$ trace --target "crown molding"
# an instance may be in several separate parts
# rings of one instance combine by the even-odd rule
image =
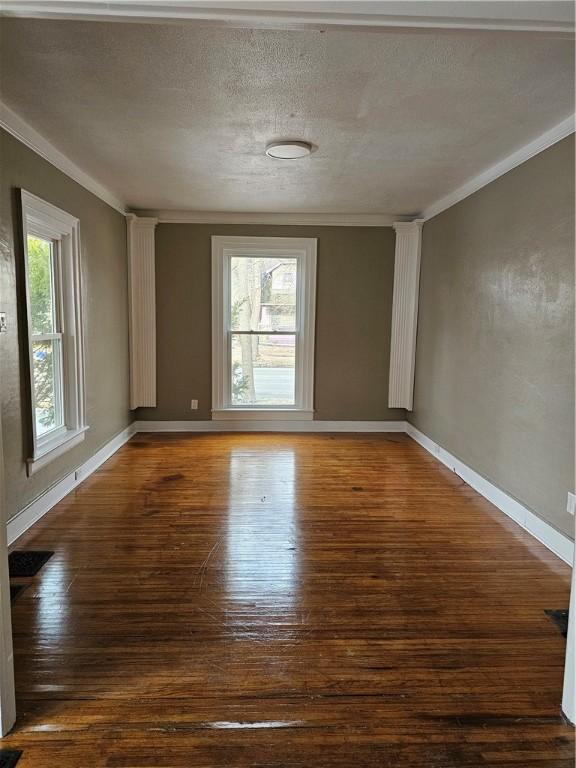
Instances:
[[[6,131],[69,177],[122,214],[126,213],[126,208],[116,196],[84,171],[60,151],[5,104],[0,101],[0,127]]]
[[[380,214],[301,213],[277,212],[202,212],[182,210],[134,210],[135,215],[156,218],[160,224],[213,224],[217,225],[254,224],[305,226],[336,226],[359,227],[391,227],[395,222],[411,218],[384,213]]]
[[[418,217],[385,213],[372,214],[265,212],[221,212],[158,209],[154,210],[132,210],[135,215],[157,218],[159,223],[216,224],[214,225],[255,224],[310,226],[391,227],[398,223],[416,220],[425,222],[474,193],[514,168],[576,131],[576,116],[572,115],[535,139],[471,179],[462,186],[428,206]],[[13,136],[75,181],[122,214],[126,214],[126,207],[114,194],[79,167],[4,103],[0,101],[0,127]]]
[[[406,220],[399,218],[393,225],[394,230],[398,233],[407,233],[405,234],[413,233],[421,229],[424,222],[423,218],[415,218],[410,220]]]
[[[471,179],[463,185],[452,192],[436,201],[424,210],[420,217],[425,221],[430,219],[461,201],[508,172],[576,131],[575,120],[575,115],[571,115],[548,131]]]
[[[436,3],[414,2],[410,6],[392,2],[366,3],[357,2],[354,11],[350,3],[334,11],[324,3],[306,5],[302,3],[258,3],[244,2],[214,3],[209,0],[205,2],[135,2],[131,0],[117,0],[113,3],[89,0],[3,0],[1,15],[53,19],[144,22],[188,21],[211,25],[268,29],[283,29],[364,28],[399,29],[476,30],[524,32],[570,35],[574,32],[573,20],[554,10],[543,12],[544,4],[539,3],[539,12],[526,14],[526,8],[537,4],[513,2],[490,3],[491,9],[483,10],[479,2],[472,11],[466,2],[452,2],[450,11],[435,8]]]

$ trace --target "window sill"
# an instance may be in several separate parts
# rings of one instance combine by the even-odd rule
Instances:
[[[56,437],[52,440],[37,448],[35,456],[27,460],[27,473],[29,477],[44,467],[52,461],[77,445],[85,439],[85,434],[89,428],[88,426],[75,430],[68,430],[63,434]]]
[[[218,420],[237,421],[241,420],[252,421],[309,421],[313,419],[314,413],[313,411],[304,410],[292,408],[280,409],[262,409],[240,408],[230,408],[228,409],[214,409],[212,412],[212,420]]]

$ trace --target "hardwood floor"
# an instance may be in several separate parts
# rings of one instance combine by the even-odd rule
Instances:
[[[404,435],[177,434],[138,435],[18,541],[17,548],[55,549],[53,557],[13,605],[18,706],[18,725],[1,746],[24,749],[18,768],[169,768],[364,768],[487,768],[573,768],[575,732],[561,718],[560,707],[565,641],[543,610],[568,606],[569,569]]]

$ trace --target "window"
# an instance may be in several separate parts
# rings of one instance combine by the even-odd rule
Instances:
[[[311,419],[313,415],[313,381],[316,257],[316,239],[299,238],[212,237],[213,347],[213,418]]]
[[[30,374],[31,416],[33,439],[32,457],[27,461],[30,474],[83,439],[86,428],[85,421],[79,243],[79,222],[74,217],[22,190],[21,197],[22,203]]]

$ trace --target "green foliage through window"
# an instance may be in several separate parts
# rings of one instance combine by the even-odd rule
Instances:
[[[27,245],[28,269],[28,287],[30,302],[32,333],[37,335],[55,332],[53,319],[54,313],[53,266],[53,247],[51,242],[34,236],[28,236]]]
[[[27,239],[27,264],[30,317],[32,333],[32,360],[34,387],[36,431],[40,435],[60,425],[58,384],[61,365],[61,349],[59,339],[49,338],[42,338],[49,334],[55,334],[59,330],[55,323],[55,301],[54,247],[52,242],[39,237],[29,235]]]

